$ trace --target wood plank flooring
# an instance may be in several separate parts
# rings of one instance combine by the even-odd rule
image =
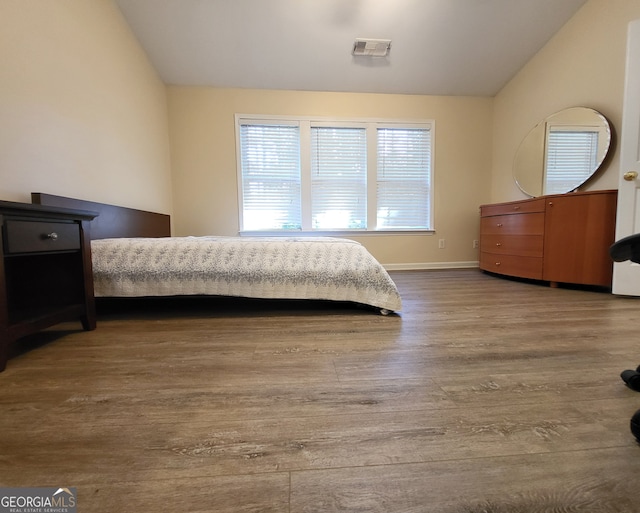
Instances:
[[[640,364],[639,300],[599,292],[560,288],[498,278],[473,270],[391,272],[404,300],[401,315],[382,316],[362,306],[211,298],[99,303],[98,330],[84,333],[72,322],[24,339],[0,377],[0,486],[77,486],[79,512],[254,512],[517,513],[548,512],[631,513],[640,511],[640,446],[629,431],[629,419],[640,406],[640,394],[625,387],[618,374]]]

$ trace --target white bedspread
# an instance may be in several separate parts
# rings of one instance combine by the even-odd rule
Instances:
[[[214,295],[258,298],[313,299],[356,302],[396,312],[401,309],[401,298],[394,283],[384,268],[362,245],[355,241],[328,237],[173,237],[169,238],[123,238],[92,241],[92,251],[95,295],[99,297],[124,297],[198,295]]]

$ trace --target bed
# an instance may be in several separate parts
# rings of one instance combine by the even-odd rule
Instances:
[[[170,219],[168,215],[41,193],[32,193],[32,203],[92,211],[99,214],[91,223],[91,244],[95,297],[153,297],[209,295],[269,299],[321,300],[357,303],[372,307],[384,314],[401,311],[401,300],[397,287],[381,264],[359,243],[353,240],[331,237],[170,237]]]

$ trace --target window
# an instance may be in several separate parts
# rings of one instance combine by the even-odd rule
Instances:
[[[237,116],[236,120],[238,147],[238,173],[241,232],[333,231],[389,231],[432,230],[432,122],[416,123],[265,118]]]
[[[283,229],[298,230],[302,229],[301,214],[301,188],[300,165],[299,126],[293,125],[261,125],[250,124],[241,126],[240,131],[242,193],[242,217],[244,229],[253,230],[268,230]]]
[[[311,204],[312,226],[313,230],[334,229],[366,229],[367,223],[367,162],[366,133],[364,128],[338,128],[313,126],[311,130]]]
[[[426,228],[431,226],[430,215],[430,201],[424,200],[430,197],[431,185],[431,131],[421,128],[378,128],[377,133],[377,227],[383,229],[401,229]]]

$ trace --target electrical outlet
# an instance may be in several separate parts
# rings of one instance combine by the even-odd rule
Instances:
[[[440,249],[444,249],[445,247],[445,239],[439,239],[438,244],[438,248]]]
[[[472,246],[475,250],[476,249],[479,247],[479,241],[477,240],[473,240]]]

